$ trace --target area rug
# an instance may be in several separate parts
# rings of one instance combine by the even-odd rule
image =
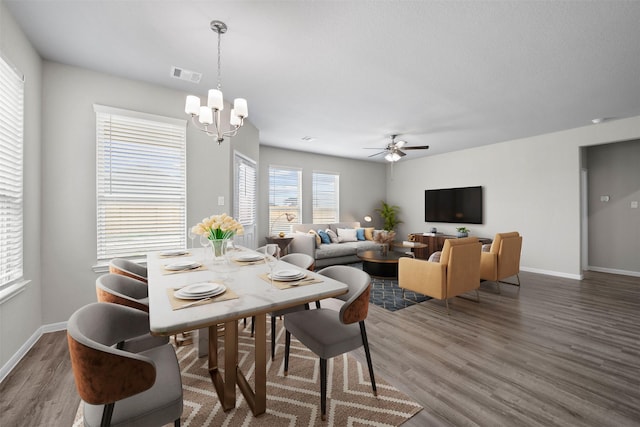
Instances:
[[[269,359],[267,370],[267,412],[259,417],[253,416],[241,393],[237,390],[236,408],[228,412],[223,412],[207,371],[207,358],[197,359],[195,346],[190,345],[177,348],[177,355],[181,367],[184,399],[184,407],[181,423],[182,427],[195,426],[356,426],[360,425],[399,426],[423,408],[385,381],[380,375],[376,375],[377,397],[373,396],[368,371],[354,357],[347,354],[331,359],[328,363],[328,379],[327,420],[323,422],[320,416],[320,386],[318,357],[293,338],[292,343],[288,377],[283,376],[284,335],[283,322],[278,320],[276,356],[273,362]],[[254,343],[249,325],[239,332],[239,359],[241,367],[253,387],[254,359]],[[82,427],[82,403],[78,410],[73,427]],[[221,338],[218,345],[223,346]],[[374,374],[376,362],[374,358]]]
[[[432,298],[412,291],[406,290],[403,298],[402,290],[398,285],[397,280],[393,279],[372,278],[372,287],[370,295],[370,302],[376,305],[384,308],[390,311],[396,311],[427,300]]]

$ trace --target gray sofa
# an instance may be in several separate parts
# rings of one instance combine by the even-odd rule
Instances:
[[[329,243],[323,243],[317,246],[315,235],[309,234],[309,230],[323,230],[330,229],[337,233],[337,228],[346,229],[355,229],[362,228],[359,222],[341,222],[330,224],[296,224],[292,225],[293,239],[288,248],[289,253],[304,253],[312,256],[315,260],[315,267],[319,268],[331,265],[355,263],[360,261],[356,254],[358,251],[380,249],[381,244],[371,240],[361,240],[353,242]]]

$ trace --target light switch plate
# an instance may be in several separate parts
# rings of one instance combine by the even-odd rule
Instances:
[[[632,201],[631,204],[631,208],[638,208],[638,201]]]
[[[223,206],[224,204],[224,196],[218,196],[218,206]]]

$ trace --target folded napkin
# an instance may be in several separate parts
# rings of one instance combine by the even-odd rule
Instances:
[[[309,276],[306,276],[301,279],[294,281],[283,281],[273,280],[273,285],[279,289],[287,289],[312,284],[321,283],[323,280]],[[268,277],[268,273],[265,273],[258,276],[270,284],[272,280]]]
[[[190,256],[192,255],[191,252],[187,251],[186,253],[178,255],[167,255],[159,254],[158,257],[161,258],[177,258],[181,257]]]
[[[173,310],[177,310],[188,304],[193,303],[189,308],[212,303],[234,299],[239,299],[238,295],[232,290],[228,286],[224,293],[209,299],[201,301],[195,300],[188,300],[176,298],[173,293],[181,288],[167,288],[166,292]]]

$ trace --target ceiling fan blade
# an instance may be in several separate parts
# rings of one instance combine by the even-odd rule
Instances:
[[[395,152],[396,153],[401,156],[401,157],[406,156],[406,155],[407,154],[402,151],[398,149],[396,149]]]
[[[378,156],[378,155],[386,153],[386,151],[382,151],[377,153],[367,156],[370,157]]]
[[[403,147],[404,150],[414,150],[425,149],[429,149],[429,146],[411,146],[409,147]]]

